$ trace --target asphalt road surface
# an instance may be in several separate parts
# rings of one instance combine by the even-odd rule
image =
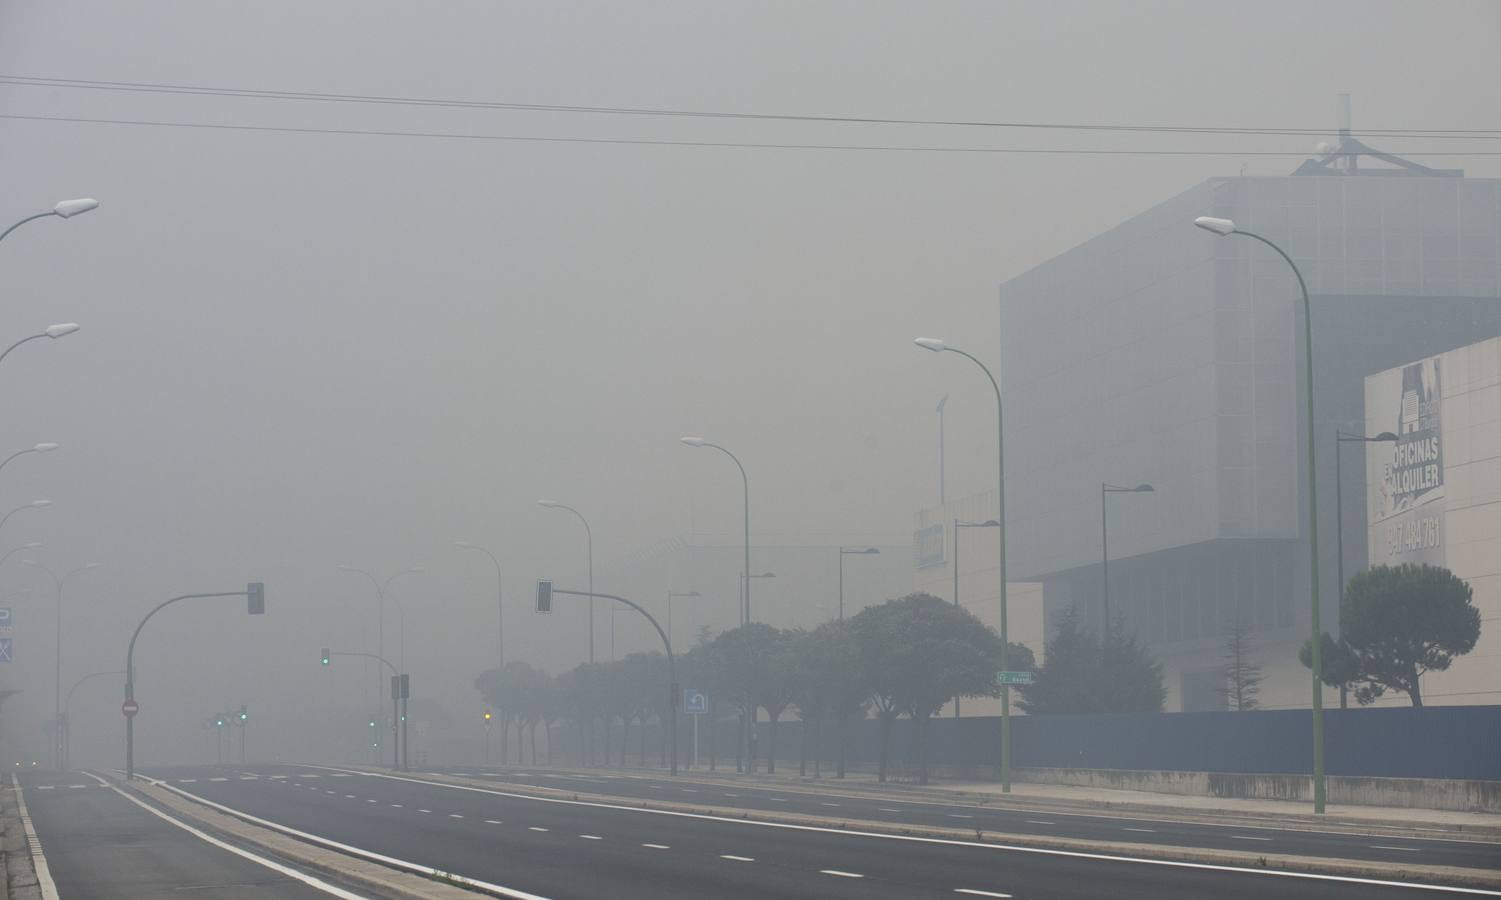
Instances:
[[[504,783],[516,783],[625,797],[802,814],[1092,840],[1378,861],[1403,860],[1412,864],[1501,869],[1501,844],[1479,841],[1428,839],[1353,832],[1335,825],[1331,831],[1304,831],[1253,824],[1220,825],[1125,817],[1113,814],[1069,814],[1023,809],[908,801],[887,797],[858,799],[835,793],[821,793],[816,786],[759,787],[739,784],[732,786],[685,783],[662,777],[605,772],[560,773],[534,768],[448,768],[442,772]]]
[[[138,806],[118,792],[79,772],[67,773],[30,773],[20,776],[25,801],[59,896],[65,900],[77,900],[187,896],[231,900],[268,897],[329,899],[329,894],[209,843]]]
[[[957,896],[1037,898],[1189,898],[1316,897],[1370,900],[1436,896],[1421,886],[1243,871],[1213,866],[1153,863],[1092,854],[1051,852],[780,825],[503,794],[501,790],[459,788],[423,781],[422,776],[386,776],[309,766],[255,766],[238,769],[196,767],[153,769],[147,773],[178,789],[244,813],[357,848],[534,895],[550,897],[884,897]]]

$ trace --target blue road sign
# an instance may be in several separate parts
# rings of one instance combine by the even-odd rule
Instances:
[[[0,638],[0,662],[7,663],[12,662],[12,638]]]
[[[0,607],[0,631],[8,631],[13,627],[12,609],[8,607]]]
[[[683,689],[683,709],[686,714],[699,715],[708,713],[708,696],[706,691],[695,689]]]

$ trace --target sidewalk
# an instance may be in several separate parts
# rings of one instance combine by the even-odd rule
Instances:
[[[680,770],[679,780],[714,784],[755,785],[833,793],[899,796],[907,799],[1085,812],[1106,810],[1153,816],[1231,821],[1272,820],[1283,826],[1314,825],[1325,827],[1344,824],[1353,827],[1461,834],[1480,840],[1501,840],[1501,816],[1486,813],[1370,806],[1328,805],[1323,816],[1315,815],[1309,802],[1228,798],[1074,786],[1014,782],[1008,795],[997,781],[936,781],[925,786],[878,782],[874,773],[850,771],[845,779],[799,777],[795,767],[788,773],[742,775],[731,771]],[[589,769],[570,770],[652,778],[666,774],[658,769]]]

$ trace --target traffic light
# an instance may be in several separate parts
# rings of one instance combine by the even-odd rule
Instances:
[[[539,613],[551,613],[553,584],[551,580],[538,580],[537,585],[536,610]]]
[[[377,725],[376,720],[372,718],[369,722],[369,726],[374,729]]]
[[[222,715],[215,718],[215,726],[219,728],[224,727],[225,723],[224,717]]]
[[[238,716],[239,720],[243,723],[248,720],[248,711],[246,706],[242,704],[239,711]]]
[[[252,615],[260,615],[265,613],[265,606],[264,583],[254,582],[247,585],[248,613]]]
[[[321,649],[320,660],[321,664],[325,666],[330,665],[331,657],[330,649],[326,647]]]
[[[492,712],[490,710],[486,710],[483,714],[483,719],[486,725],[488,725],[491,723],[493,716]]]

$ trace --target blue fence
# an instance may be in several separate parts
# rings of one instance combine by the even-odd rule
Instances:
[[[1270,774],[1309,774],[1311,770],[1311,714],[1307,709],[1247,712],[1017,716],[1012,719],[1014,767],[1154,770]],[[1501,780],[1501,706],[1456,706],[1446,707],[1325,710],[1326,768],[1329,775]],[[995,764],[999,750],[999,720],[994,717],[933,719],[929,726],[930,762],[935,765],[985,766]],[[874,719],[850,723],[849,760],[869,764],[879,757],[879,725]],[[910,721],[898,720],[893,727],[890,759],[896,766],[916,761],[916,729]],[[777,755],[780,764],[795,763],[801,755],[802,723],[790,720],[779,727]],[[827,760],[833,756],[835,727],[827,723],[810,753]],[[735,724],[721,721],[718,746],[720,758],[734,757]],[[763,722],[758,728],[759,756],[769,749],[769,725]]]

